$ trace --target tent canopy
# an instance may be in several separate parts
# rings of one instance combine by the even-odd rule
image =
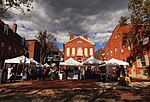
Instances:
[[[50,65],[46,63],[42,66],[49,67],[50,67]]]
[[[83,65],[99,65],[104,63],[104,61],[101,61],[97,59],[92,56],[91,57],[83,62]]]
[[[115,65],[113,66],[117,65],[115,66],[119,65],[122,65],[129,66],[129,63],[124,61],[113,58],[107,61],[105,61],[106,65]]]
[[[30,62],[33,63],[38,64],[38,62],[32,58],[29,58]]]
[[[10,59],[6,59],[5,62],[6,63],[25,63],[29,64],[30,62],[30,60],[26,57],[23,55],[15,58]]]
[[[81,63],[77,61],[72,58],[67,59],[65,62],[60,62],[60,65],[69,66],[82,66],[82,63]]]

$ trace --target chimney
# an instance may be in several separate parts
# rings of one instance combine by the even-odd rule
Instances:
[[[16,33],[17,31],[17,24],[15,22],[13,25],[13,32]]]
[[[70,40],[74,39],[74,34],[70,34]]]
[[[88,39],[88,37],[85,33],[83,37],[86,39]]]

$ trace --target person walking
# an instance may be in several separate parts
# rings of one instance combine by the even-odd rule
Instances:
[[[81,69],[81,79],[84,80],[85,78],[85,71],[84,67],[82,68]]]
[[[43,69],[42,77],[44,82],[46,81],[46,76],[48,75],[46,75],[48,70],[45,66]]]
[[[7,78],[11,83],[12,79],[11,81],[12,75],[11,70],[13,69],[9,66],[7,70],[8,70],[7,74]]]

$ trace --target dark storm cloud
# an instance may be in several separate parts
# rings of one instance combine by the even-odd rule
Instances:
[[[120,17],[123,16],[128,16],[129,14],[128,10],[127,9],[127,4],[128,0],[33,0],[35,1],[33,4],[34,9],[29,12],[26,13],[26,15],[19,14],[15,14],[13,19],[11,20],[16,21],[16,23],[21,26],[18,26],[19,35],[20,34],[24,36],[25,34],[27,39],[32,39],[32,37],[34,37],[35,32],[47,30],[50,33],[54,34],[58,41],[58,43],[64,43],[68,41],[69,41],[69,34],[72,33],[76,36],[82,35],[86,33],[89,37],[89,40],[100,45],[105,42],[106,43],[107,42],[115,27],[118,23]],[[31,28],[32,29],[27,29],[27,28]],[[20,25],[25,25],[23,26]]]
[[[77,32],[84,32],[84,33],[88,32],[87,29],[84,28],[84,24],[83,26],[82,23],[87,21],[87,25],[89,25],[92,23],[94,24],[101,21],[102,24],[108,22],[108,20],[111,20],[111,14],[116,11],[123,10],[121,9],[127,8],[127,0],[39,0],[38,3],[42,6],[46,13],[51,19],[50,25],[53,25],[49,27],[53,33],[59,29],[60,31]],[[89,20],[87,17],[90,16],[97,16],[96,19]]]

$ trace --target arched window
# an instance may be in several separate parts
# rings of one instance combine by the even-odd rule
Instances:
[[[84,48],[84,57],[88,57],[88,49],[86,48]]]
[[[66,56],[69,57],[70,55],[70,48],[67,48]]]
[[[83,54],[83,49],[80,47],[78,47],[77,52],[77,56],[82,56]]]
[[[74,58],[75,54],[75,48],[72,48],[72,55]]]
[[[93,56],[93,48],[90,48],[90,56]]]

